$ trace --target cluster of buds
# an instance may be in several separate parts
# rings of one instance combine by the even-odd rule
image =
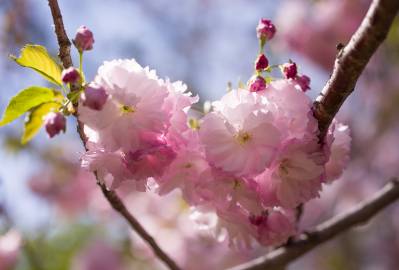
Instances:
[[[297,66],[295,62],[290,61],[289,63],[284,64],[281,66],[281,70],[284,75],[285,78],[289,80],[293,80],[303,92],[305,92],[310,89],[310,79],[308,76],[304,75],[298,75]]]
[[[94,85],[83,86],[83,80],[81,71],[74,67],[70,67],[63,70],[61,74],[61,79],[64,84],[78,85],[80,89],[76,90],[80,92],[83,90],[81,97],[84,105],[96,110],[101,110],[107,99],[107,95],[105,90]],[[62,112],[49,112],[44,119],[44,127],[50,139],[62,132],[65,132],[66,128],[66,118]],[[84,51],[93,50],[94,39],[93,34],[86,26],[80,26],[77,30],[73,43],[81,55]],[[65,103],[65,108],[72,105],[70,101],[74,102],[73,99]],[[68,112],[68,109],[66,109],[64,112]]]
[[[270,72],[272,69],[267,58],[264,53],[264,49],[266,42],[272,39],[276,33],[276,27],[270,20],[266,19],[261,19],[258,24],[256,30],[259,41],[259,47],[260,52],[255,61],[255,74],[248,82],[248,87],[249,91],[254,92],[263,91],[268,87],[267,82],[271,81],[271,78],[266,78],[261,74],[264,72]],[[296,63],[289,61],[289,62],[280,66],[282,72],[285,78],[286,79],[292,81],[304,92],[310,89],[310,78],[305,75],[298,75],[298,71]]]
[[[257,36],[259,40],[260,48],[260,53],[255,61],[255,70],[256,74],[250,79],[248,83],[248,87],[251,92],[255,92],[262,91],[266,89],[267,85],[265,78],[261,75],[263,71],[267,70],[269,67],[269,62],[263,51],[264,51],[264,47],[266,43],[266,41],[271,40],[274,36],[276,32],[276,28],[273,23],[269,20],[265,19],[261,19],[258,24],[257,29],[256,27]]]

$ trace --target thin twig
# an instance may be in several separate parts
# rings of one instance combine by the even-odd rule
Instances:
[[[347,45],[341,48],[337,56],[331,77],[314,103],[314,115],[318,121],[320,133],[320,140],[322,141],[333,119],[343,103],[346,99],[353,91],[358,79],[368,62],[379,46],[385,39],[399,8],[399,0],[373,0],[367,13],[360,26]]]
[[[49,5],[51,12],[54,24],[55,30],[55,32],[59,46],[59,53],[58,55],[65,69],[70,67],[73,66],[71,57],[70,52],[71,43],[66,33],[63,21],[61,12],[57,0],[48,0]]]
[[[151,247],[155,255],[167,265],[172,270],[177,270],[181,269],[177,265],[159,246],[154,239],[144,228],[138,221],[129,211],[124,204],[115,191],[108,189],[104,183],[98,179],[97,175],[96,173],[97,182],[106,198],[114,210],[115,210],[121,214],[129,224],[134,231]],[[73,65],[70,53],[70,48],[71,44],[65,30],[61,13],[57,0],[48,0],[55,27],[55,31],[59,47],[59,57],[64,67],[67,68]],[[83,124],[78,120],[77,130],[85,148],[87,139],[83,131]]]
[[[153,238],[127,209],[124,204],[118,196],[115,191],[108,189],[104,183],[98,183],[104,195],[108,201],[112,202],[112,207],[124,217],[135,231],[150,245],[156,255],[169,266],[170,269],[174,270],[178,270],[179,268],[175,262],[166,254],[163,251],[158,245]]]
[[[278,269],[285,266],[289,263],[323,243],[331,239],[337,235],[357,225],[360,225],[365,223],[376,214],[390,204],[399,199],[399,183],[397,179],[393,179],[378,192],[374,194],[371,198],[366,200],[359,204],[349,211],[333,218],[319,225],[311,232],[301,234],[288,245],[277,249],[265,255],[254,260],[230,269],[231,270],[264,270],[269,269],[271,270]]]

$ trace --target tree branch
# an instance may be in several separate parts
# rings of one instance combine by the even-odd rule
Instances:
[[[180,269],[177,265],[158,245],[154,239],[144,228],[138,221],[129,211],[124,204],[115,191],[108,189],[104,183],[98,181],[98,185],[102,188],[101,189],[104,195],[111,204],[114,210],[115,210],[121,214],[131,226],[140,236],[144,240],[150,245],[156,256],[169,266],[170,269],[174,270],[178,270]]]
[[[154,239],[144,228],[138,221],[129,211],[124,204],[115,191],[109,190],[106,186],[98,177],[96,173],[95,173],[98,185],[99,185],[104,195],[114,210],[121,214],[129,224],[134,231],[151,247],[155,255],[167,265],[172,270],[177,270],[181,269],[177,265],[158,245]],[[70,53],[70,49],[71,43],[67,35],[65,30],[61,13],[57,0],[48,0],[55,27],[55,32],[59,46],[59,57],[65,69],[73,65]],[[87,140],[83,130],[83,124],[78,120],[77,130],[84,146],[87,151],[86,144]]]
[[[314,103],[313,109],[315,118],[318,120],[319,134],[320,141],[322,142],[333,119],[346,99],[354,90],[357,81],[370,59],[381,43],[385,40],[394,19],[399,9],[399,0],[373,0],[366,15],[361,24],[347,45],[340,50],[335,61],[334,68],[331,76]],[[346,214],[338,216],[318,226],[313,232],[306,234],[301,234],[296,240],[290,241],[289,245],[277,249],[265,255],[245,264],[233,268],[230,270],[239,270],[276,269],[283,268],[290,262],[322,243],[330,239],[341,232],[346,230],[351,227],[367,220],[380,210],[395,200],[399,198],[399,189],[397,181],[395,180],[378,193],[371,199],[359,205],[354,209]],[[299,213],[297,219],[301,218]]]
[[[247,263],[232,268],[229,270],[255,270],[278,269],[285,266],[289,263],[311,250],[323,243],[331,239],[337,235],[357,225],[363,224],[380,211],[399,198],[399,183],[397,179],[393,179],[378,192],[374,194],[371,198],[360,203],[352,209],[347,212],[337,216],[319,225],[311,232],[301,234],[288,245],[279,248],[265,255]]]
[[[65,30],[61,13],[57,0],[49,0],[48,2],[51,12],[54,24],[55,30],[55,32],[59,46],[59,53],[58,55],[65,69],[70,67],[73,66],[72,60],[70,55],[70,51],[71,43],[67,35]]]
[[[346,99],[353,91],[358,79],[371,57],[380,45],[385,39],[389,31],[391,25],[399,9],[399,0],[373,0],[367,13],[360,26],[352,37],[350,41],[338,54],[334,66],[333,72],[329,80],[316,100],[314,104],[314,115],[318,122],[320,133],[320,140],[322,141],[333,119],[343,103]]]

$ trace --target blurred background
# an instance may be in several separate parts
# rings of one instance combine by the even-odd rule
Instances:
[[[160,76],[184,81],[192,92],[199,94],[202,102],[219,98],[225,93],[228,81],[236,86],[239,81],[246,82],[251,75],[258,45],[255,30],[258,20],[262,17],[273,19],[277,28],[277,34],[266,50],[270,63],[279,64],[292,59],[300,66],[300,72],[312,78],[310,95],[315,98],[327,80],[332,69],[338,43],[346,44],[367,11],[370,0],[289,0],[285,1],[261,0],[152,0],[141,1],[115,0],[59,0],[68,34],[71,38],[81,24],[87,25],[94,33],[96,42],[93,51],[86,53],[84,66],[88,79],[92,79],[102,61],[120,58],[135,58],[143,65],[156,69]],[[83,150],[71,118],[66,135],[49,140],[43,131],[27,146],[20,146],[19,139],[22,133],[23,118],[0,130],[0,270],[22,269],[43,270],[89,270],[166,269],[154,257],[148,248],[111,209],[96,186],[93,176],[79,168],[79,158]],[[372,59],[357,85],[356,90],[339,112],[339,119],[352,127],[353,147],[351,162],[341,179],[325,187],[320,199],[311,200],[305,207],[305,212],[300,225],[303,229],[309,228],[349,208],[379,189],[390,177],[399,175],[399,20],[397,19],[387,40]],[[127,193],[121,190],[121,194],[129,208],[169,254],[186,270],[222,269],[253,258],[265,252],[265,248],[255,247],[250,250],[231,250],[226,243],[218,243],[208,234],[196,228],[190,217],[190,210],[177,191],[162,198],[150,193]],[[399,269],[399,203],[391,206],[365,226],[350,231],[303,257],[291,265],[288,269],[365,270]],[[54,56],[58,52],[47,0],[0,0],[0,111],[4,110],[8,100],[20,90],[31,85],[45,85],[45,81],[30,71],[19,67],[8,59],[9,53],[18,54],[21,47],[27,43],[44,44]]]

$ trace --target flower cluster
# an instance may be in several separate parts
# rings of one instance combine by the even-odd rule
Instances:
[[[134,60],[117,60],[105,63],[99,69],[95,80],[86,87],[78,106],[79,119],[84,125],[84,134],[87,138],[87,151],[82,158],[82,165],[92,171],[112,188],[128,183],[139,191],[154,190],[161,195],[166,194],[175,189],[180,189],[184,198],[193,209],[193,217],[202,228],[211,229],[219,239],[228,238],[232,244],[249,246],[254,240],[266,246],[283,244],[296,230],[295,219],[296,207],[318,196],[323,184],[332,181],[340,176],[348,160],[350,138],[347,127],[335,121],[325,140],[320,142],[317,122],[312,113],[312,102],[298,82],[297,67],[291,63],[281,66],[286,78],[273,79],[263,76],[261,72],[268,72],[268,60],[261,55],[255,67],[255,76],[263,79],[262,86],[255,90],[252,84],[231,90],[219,100],[214,102],[211,111],[199,119],[190,118],[189,114],[191,106],[199,99],[191,95],[183,83],[160,79],[153,70],[141,66]],[[257,35],[263,40],[261,46],[275,35],[275,27],[268,20],[261,20]]]

